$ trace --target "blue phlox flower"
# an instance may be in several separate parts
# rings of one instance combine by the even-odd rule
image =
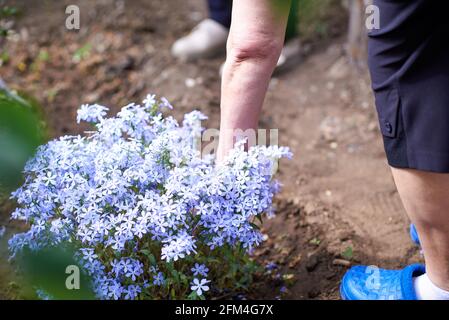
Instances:
[[[190,270],[192,271],[194,276],[196,276],[200,275],[206,277],[209,271],[209,269],[203,264],[201,264],[195,263],[194,267]]]
[[[198,296],[202,296],[204,292],[210,291],[209,290],[209,286],[207,285],[210,281],[203,279],[199,280],[198,278],[194,278],[191,284],[191,290],[195,292]]]
[[[91,105],[83,104],[78,111],[77,116],[77,122],[79,123],[82,121],[90,122],[95,123],[103,119],[103,117],[107,114],[108,108],[105,107],[97,104]]]
[[[155,95],[148,94],[141,104],[132,103],[125,106],[115,116],[107,117],[108,108],[97,104],[81,106],[77,113],[77,122],[84,121],[95,124],[95,128],[83,135],[65,136],[53,140],[38,148],[34,156],[25,164],[23,185],[10,195],[18,205],[11,215],[11,219],[25,222],[30,227],[23,232],[13,235],[8,243],[12,259],[26,247],[36,250],[68,241],[77,247],[76,258],[92,278],[92,286],[99,299],[111,299],[162,298],[162,287],[173,279],[169,266],[188,278],[183,284],[190,287],[199,297],[209,290],[208,274],[217,274],[216,269],[209,273],[205,255],[214,254],[224,248],[243,248],[242,253],[248,254],[263,241],[262,233],[251,223],[263,215],[274,216],[273,198],[282,186],[271,177],[279,159],[292,157],[288,148],[273,146],[256,146],[245,151],[242,141],[231,151],[224,165],[215,166],[213,156],[202,157],[196,147],[196,142],[203,130],[201,122],[208,118],[199,111],[188,112],[180,124],[173,116],[165,116],[162,111],[173,108],[165,98],[158,100]],[[188,270],[178,270],[178,266],[189,266]]]
[[[163,286],[165,284],[165,280],[164,276],[162,272],[158,272],[154,277],[153,275],[153,284],[157,286]]]

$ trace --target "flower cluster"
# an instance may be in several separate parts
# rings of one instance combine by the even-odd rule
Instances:
[[[162,109],[172,107],[166,99],[159,101],[151,94],[140,105],[134,104],[127,105],[114,117],[106,118],[107,108],[97,105],[83,105],[79,111],[77,120],[91,122],[97,129],[86,136],[65,136],[41,146],[25,168],[25,184],[12,194],[19,206],[12,214],[13,219],[22,220],[29,224],[30,230],[10,238],[9,245],[13,256],[25,247],[37,250],[69,241],[78,248],[77,259],[93,280],[92,286],[98,299],[201,298],[210,290],[234,289],[237,277],[243,281],[249,280],[248,253],[263,240],[255,220],[261,220],[264,213],[272,214],[272,197],[279,189],[279,184],[272,180],[273,167],[280,157],[291,157],[288,148],[273,146],[254,147],[247,151],[240,147],[233,150],[223,166],[215,166],[212,157],[200,157],[194,141],[201,129],[197,124],[206,117],[196,110],[186,115],[181,125],[171,116],[163,116]]]

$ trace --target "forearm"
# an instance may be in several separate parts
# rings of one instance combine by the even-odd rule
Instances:
[[[244,130],[251,129],[256,129],[257,127],[259,116],[263,103],[270,77],[276,63],[266,59],[261,59],[257,61],[248,60],[240,62],[235,62],[231,57],[226,64],[223,73],[222,85],[221,112],[221,118],[220,129],[223,133],[220,138],[227,139],[228,144],[233,142],[232,137],[236,129]]]
[[[219,160],[223,158],[226,153],[232,147],[236,130],[256,129],[260,113],[270,78],[282,48],[288,11],[278,15],[273,9],[271,5],[272,0],[240,0],[234,2],[233,19],[227,49],[227,58],[223,72],[221,99],[221,112]]]

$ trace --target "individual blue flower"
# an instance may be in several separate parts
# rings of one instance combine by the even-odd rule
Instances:
[[[168,100],[164,97],[161,98],[161,102],[160,104],[161,108],[167,108],[171,110],[173,109],[173,107]]]
[[[200,275],[206,277],[209,271],[209,269],[203,264],[201,264],[195,263],[194,267],[190,270],[192,271],[194,276],[196,276]]]
[[[207,283],[211,282],[209,280],[203,279],[199,280],[198,278],[194,278],[191,284],[191,290],[195,292],[198,296],[202,296],[203,294],[203,292],[205,292],[209,291],[209,286],[207,286]]]
[[[121,297],[124,290],[123,289],[122,285],[117,281],[113,281],[113,282],[109,287],[108,297],[113,299],[115,300],[119,300]]]
[[[268,262],[270,263],[267,263],[265,267],[267,269],[265,270],[272,271],[278,269],[278,265],[277,264],[273,262]]]
[[[126,277],[131,278],[132,281],[135,281],[137,277],[139,277],[143,272],[143,264],[139,261],[132,259],[126,259],[124,265],[124,272],[126,276]]]
[[[155,105],[156,101],[156,96],[153,94],[148,94],[144,100],[143,99],[144,106],[146,109],[150,109],[151,108]]]
[[[125,294],[124,299],[127,300],[132,300],[136,298],[142,291],[140,287],[136,285],[130,285],[122,291]]]
[[[98,122],[103,119],[109,109],[103,106],[97,104],[91,105],[83,104],[80,108],[77,113],[77,121],[79,124],[82,120],[83,121],[94,123]]]
[[[44,300],[53,300],[54,298],[45,291],[42,289],[37,289],[36,291],[36,295],[37,295],[39,299]]]
[[[90,261],[88,262],[92,262],[98,257],[95,253],[94,249],[92,248],[83,248],[79,249],[81,250],[84,259]]]
[[[165,285],[165,280],[164,276],[162,272],[158,272],[157,275],[153,276],[153,284],[157,286],[161,286]]]

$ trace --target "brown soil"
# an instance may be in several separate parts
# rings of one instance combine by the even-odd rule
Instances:
[[[278,215],[263,227],[268,239],[255,254],[263,263],[276,262],[285,281],[261,279],[249,294],[248,298],[276,298],[283,283],[288,283],[288,292],[281,297],[288,299],[338,299],[338,285],[347,265],[360,263],[395,268],[421,260],[418,250],[408,238],[408,221],[401,204],[386,162],[377,125],[367,70],[354,69],[343,56],[343,39],[335,39],[328,44],[312,51],[298,67],[288,73],[277,76],[272,80],[261,120],[261,128],[279,128],[280,144],[292,147],[295,160],[282,162],[279,173],[284,189],[277,199]],[[19,36],[17,42],[9,41],[4,48],[12,59],[1,68],[1,76],[11,87],[24,89],[33,94],[42,102],[53,136],[82,133],[85,128],[75,124],[76,109],[80,104],[96,102],[110,106],[114,113],[128,101],[140,101],[148,92],[167,97],[175,107],[177,117],[193,109],[200,110],[210,117],[205,126],[218,128],[220,83],[218,68],[224,57],[193,63],[181,63],[170,56],[170,46],[174,40],[188,32],[207,12],[201,1],[147,0],[117,1],[112,0],[90,1],[85,0],[21,1],[6,1],[21,8],[22,14],[15,26]],[[69,32],[64,28],[66,4],[80,5],[82,16],[80,32]],[[7,277],[11,271],[2,261],[0,271],[0,298],[10,298]],[[86,43],[92,46],[87,57],[77,64],[73,58]],[[5,240],[15,229],[11,226],[1,241],[0,254],[6,255]],[[7,225],[9,209],[3,208],[0,217],[0,225]],[[48,52],[48,59],[38,59],[39,52]]]

